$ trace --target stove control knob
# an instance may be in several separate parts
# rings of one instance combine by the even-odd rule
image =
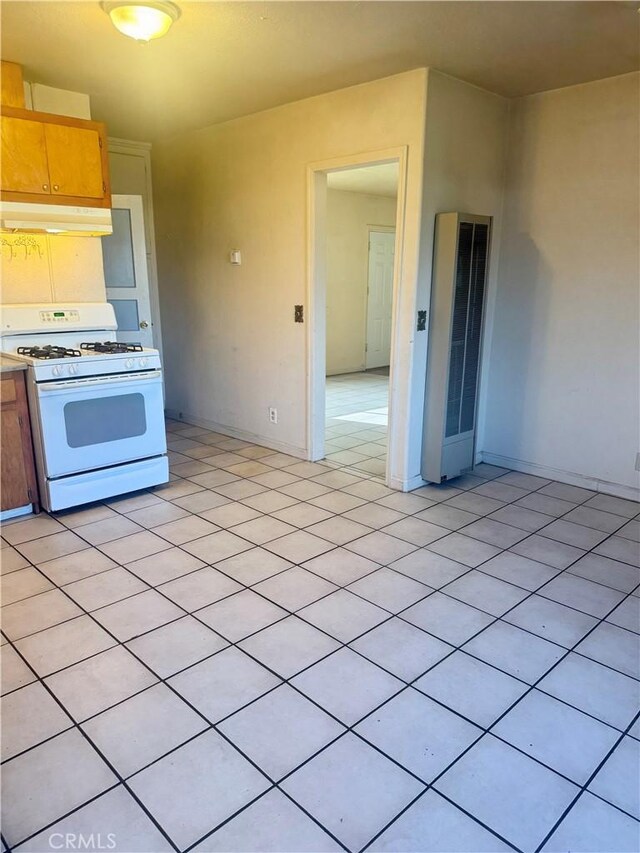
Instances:
[[[135,364],[134,359],[130,358],[129,358],[125,360],[125,366],[128,370],[129,369],[133,368]]]
[[[74,375],[78,374],[78,366],[74,364],[70,364],[72,365],[69,365],[69,373],[70,375]]]
[[[62,374],[63,370],[62,366],[56,366],[52,367],[52,375],[56,376],[60,376]]]
[[[143,368],[147,367],[148,363],[148,359],[145,357],[139,359],[139,364],[141,368]]]

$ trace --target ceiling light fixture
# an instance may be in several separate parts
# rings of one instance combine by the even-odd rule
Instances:
[[[139,42],[146,43],[153,39],[159,38],[166,34],[172,23],[180,17],[181,11],[176,4],[167,0],[134,1],[120,0],[107,0],[101,3],[102,8],[109,16],[114,26],[123,34]]]

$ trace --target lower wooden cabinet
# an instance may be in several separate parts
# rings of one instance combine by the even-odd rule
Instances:
[[[25,382],[24,371],[13,371],[0,376],[0,439],[1,447],[0,462],[1,466],[0,497],[0,510],[4,511],[32,504],[37,512],[39,503]]]

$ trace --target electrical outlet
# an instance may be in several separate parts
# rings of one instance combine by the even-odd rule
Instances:
[[[273,407],[270,407],[268,411],[269,417],[269,421],[274,424],[278,424],[278,416],[277,409]]]
[[[640,471],[640,453],[639,451],[636,455],[635,465],[635,469],[636,471]]]

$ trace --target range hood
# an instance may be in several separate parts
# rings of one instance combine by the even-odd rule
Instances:
[[[111,210],[103,208],[81,207],[73,206],[0,201],[0,232],[42,234],[59,234],[73,236],[105,236],[113,233]]]

